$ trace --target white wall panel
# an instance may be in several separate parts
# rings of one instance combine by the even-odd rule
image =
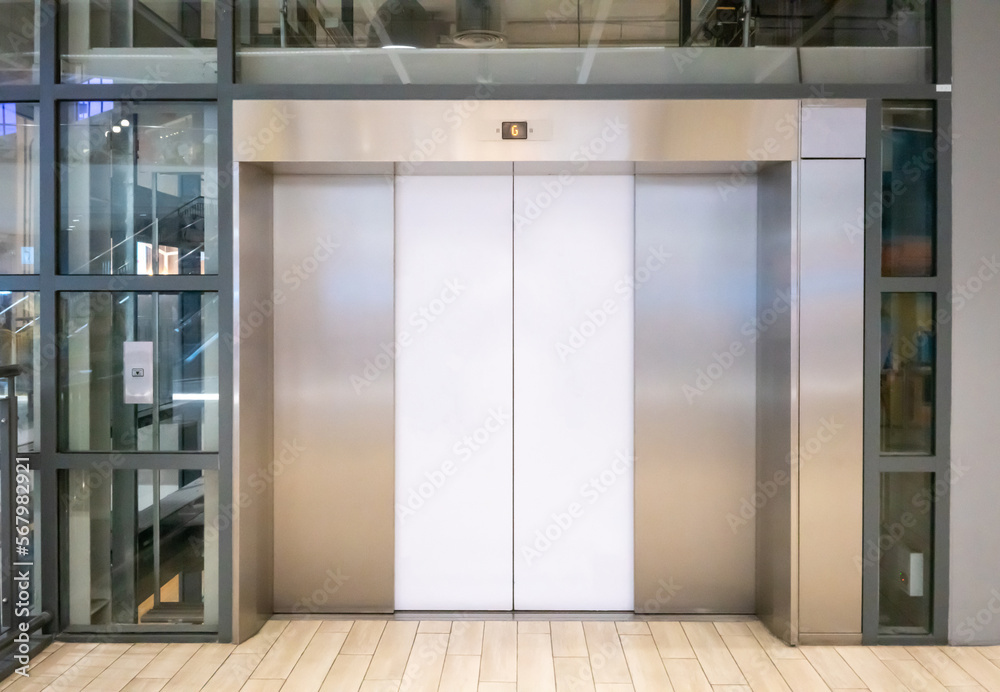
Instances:
[[[509,610],[512,606],[512,395],[512,176],[448,176],[396,177],[396,561],[395,608],[401,610]]]
[[[515,176],[514,313],[514,405],[515,409],[514,468],[514,602],[516,609],[627,610],[633,609],[633,301],[626,284],[633,272],[634,177],[628,176],[563,176]]]

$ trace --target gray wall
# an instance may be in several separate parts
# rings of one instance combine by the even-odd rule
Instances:
[[[273,515],[272,459],[273,441],[273,314],[272,305],[273,208],[272,177],[268,171],[253,165],[241,164],[237,181],[238,207],[234,225],[234,261],[236,296],[234,332],[238,337],[232,346],[234,354],[233,503],[234,588],[233,599],[233,641],[238,643],[255,634],[272,613]]]
[[[954,44],[953,271],[955,287],[953,336],[952,445],[953,486],[951,491],[950,640],[957,644],[1000,643],[1000,517],[997,510],[1000,493],[1000,430],[997,401],[1000,396],[1000,276],[996,275],[995,263],[1000,254],[1000,151],[996,119],[1000,113],[1000,80],[996,71],[1000,61],[1000,43],[995,32],[1000,23],[1000,3],[995,0],[964,0],[952,3]]]

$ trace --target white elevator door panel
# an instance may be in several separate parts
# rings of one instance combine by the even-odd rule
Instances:
[[[633,274],[634,178],[630,176],[581,176],[567,180],[552,176],[515,176],[514,287],[514,405],[516,413],[514,447],[514,605],[519,610],[633,610],[633,299],[630,284]]]
[[[509,610],[512,606],[513,347],[512,342],[512,176],[446,176],[396,177],[396,544],[395,607],[400,610]]]

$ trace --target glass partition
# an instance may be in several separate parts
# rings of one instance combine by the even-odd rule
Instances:
[[[38,83],[39,72],[38,35],[41,22],[39,0],[0,0],[0,84],[29,84]]]
[[[933,473],[881,473],[880,493],[879,634],[926,634],[932,630],[933,521],[936,498]]]
[[[931,293],[885,293],[882,298],[881,409],[881,450],[883,454],[929,455],[934,453],[935,391],[935,296]]]
[[[73,102],[62,104],[61,162],[63,166],[60,217],[60,272],[70,274],[215,274],[218,266],[217,129],[214,105],[98,102]]]
[[[23,103],[0,103],[0,274],[37,274],[37,260],[39,212],[39,167],[38,144],[39,120],[37,104]]]
[[[338,0],[239,0],[237,23],[238,66],[241,80],[248,83],[485,84],[754,83],[794,83],[813,80],[829,81],[831,67],[845,70],[840,82],[928,80],[930,64],[931,14],[923,0],[853,0],[849,2],[757,0],[748,15],[743,2],[664,0]],[[896,51],[860,54],[849,64],[796,55],[796,49],[812,50],[825,47],[876,48]]]
[[[215,0],[62,0],[60,11],[60,36],[62,81],[69,83],[150,83],[173,82],[185,83],[214,82],[217,78]]]
[[[66,580],[68,584],[69,626],[97,630],[124,625],[218,626],[218,472],[197,470],[115,470],[109,462],[108,467],[67,471],[68,495],[63,507],[68,527]]]
[[[27,366],[27,372],[14,378],[18,407],[18,451],[23,452],[39,451],[40,393],[40,369],[41,364],[38,322],[39,312],[39,298],[37,293],[0,291],[0,362]],[[7,396],[7,384],[5,379],[0,379],[0,397]]]
[[[218,296],[214,293],[140,293],[59,293],[59,444],[61,451],[218,451],[219,427]]]

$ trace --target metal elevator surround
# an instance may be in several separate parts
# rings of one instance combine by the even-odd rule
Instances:
[[[274,288],[275,294],[274,343],[274,610],[279,613],[388,612],[393,611],[394,373],[391,351],[394,338],[393,283],[393,184],[390,176],[276,176],[274,183]]]

